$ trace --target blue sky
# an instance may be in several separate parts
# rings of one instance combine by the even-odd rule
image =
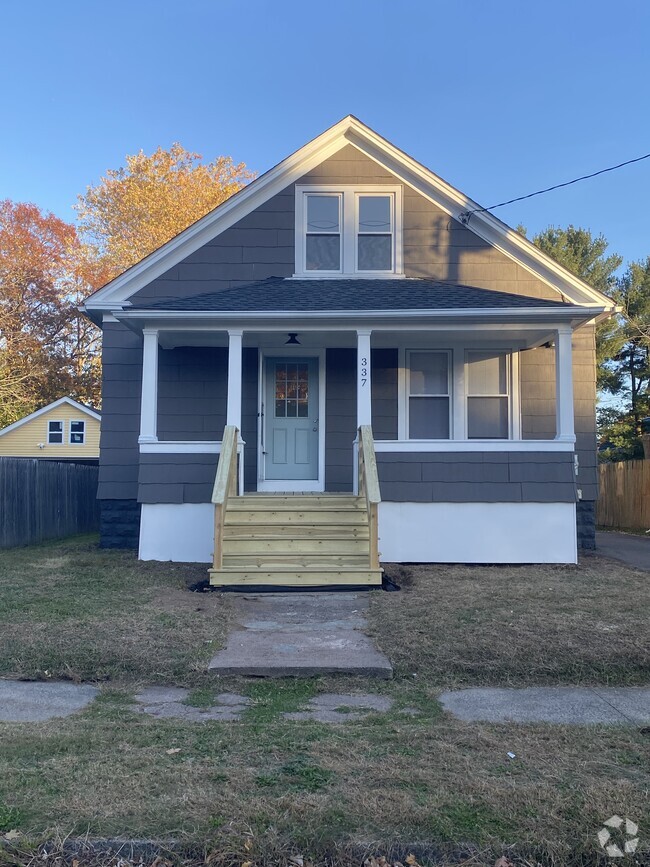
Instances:
[[[178,142],[210,159],[223,153],[261,172],[350,112],[485,206],[650,152],[650,5],[644,0],[527,0],[327,0],[326,4],[309,0],[63,0],[4,0],[0,9],[0,115],[3,127],[0,167],[0,198],[31,201],[72,221],[75,197],[107,170],[124,164],[124,155]],[[512,226],[522,221],[531,233],[547,226],[573,223],[606,235],[612,249],[630,260],[650,256],[650,218],[645,203],[650,185],[650,160],[569,188],[495,211]]]

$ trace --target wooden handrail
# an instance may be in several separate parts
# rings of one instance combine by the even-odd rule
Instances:
[[[221,569],[223,564],[223,537],[225,513],[229,497],[237,494],[237,475],[238,430],[236,426],[227,425],[224,430],[211,501],[215,506],[215,525],[213,563],[213,569]]]
[[[372,429],[370,425],[360,425],[358,432],[358,485],[359,495],[365,497],[368,514],[370,543],[370,568],[379,569],[378,505],[381,501],[380,489]]]

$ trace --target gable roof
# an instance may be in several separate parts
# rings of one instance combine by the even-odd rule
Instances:
[[[0,437],[16,429],[55,408],[59,407],[63,404],[67,404],[95,419],[101,422],[101,415],[88,407],[66,396],[59,399],[32,413],[0,430]]]
[[[91,312],[116,310],[129,305],[131,296],[244,217],[266,201],[347,145],[352,145],[429,200],[478,236],[527,270],[574,304],[591,306],[595,304],[613,312],[615,303],[560,265],[529,241],[489,212],[473,212],[470,224],[466,220],[466,213],[481,208],[478,204],[382,137],[350,114],[262,175],[158,249],[86,299],[82,309]]]
[[[241,311],[267,313],[325,311],[363,311],[369,313],[374,311],[484,309],[533,309],[564,310],[581,308],[558,300],[545,300],[448,282],[421,278],[357,280],[351,279],[300,279],[272,277],[235,288],[183,298],[136,305],[130,308],[134,311],[227,312]]]

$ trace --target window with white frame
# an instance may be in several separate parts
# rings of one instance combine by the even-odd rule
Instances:
[[[48,431],[47,440],[48,444],[63,444],[64,428],[64,422],[62,421],[53,420],[48,422]]]
[[[69,443],[72,445],[83,445],[85,442],[85,420],[70,420]]]
[[[343,276],[347,275],[384,276],[401,274],[402,268],[401,231],[401,187],[365,186],[306,186],[296,185],[296,276]]]
[[[409,439],[450,439],[450,355],[449,351],[407,350],[406,356],[407,366],[407,430]]]
[[[466,396],[467,416],[467,439],[507,439],[510,435],[510,356],[507,352],[485,351],[467,351],[465,361]]]

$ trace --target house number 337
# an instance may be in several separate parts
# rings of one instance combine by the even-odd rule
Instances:
[[[360,361],[360,367],[359,369],[361,385],[362,387],[366,386],[367,382],[367,377],[368,375],[367,370],[368,362],[366,357],[362,357]]]

